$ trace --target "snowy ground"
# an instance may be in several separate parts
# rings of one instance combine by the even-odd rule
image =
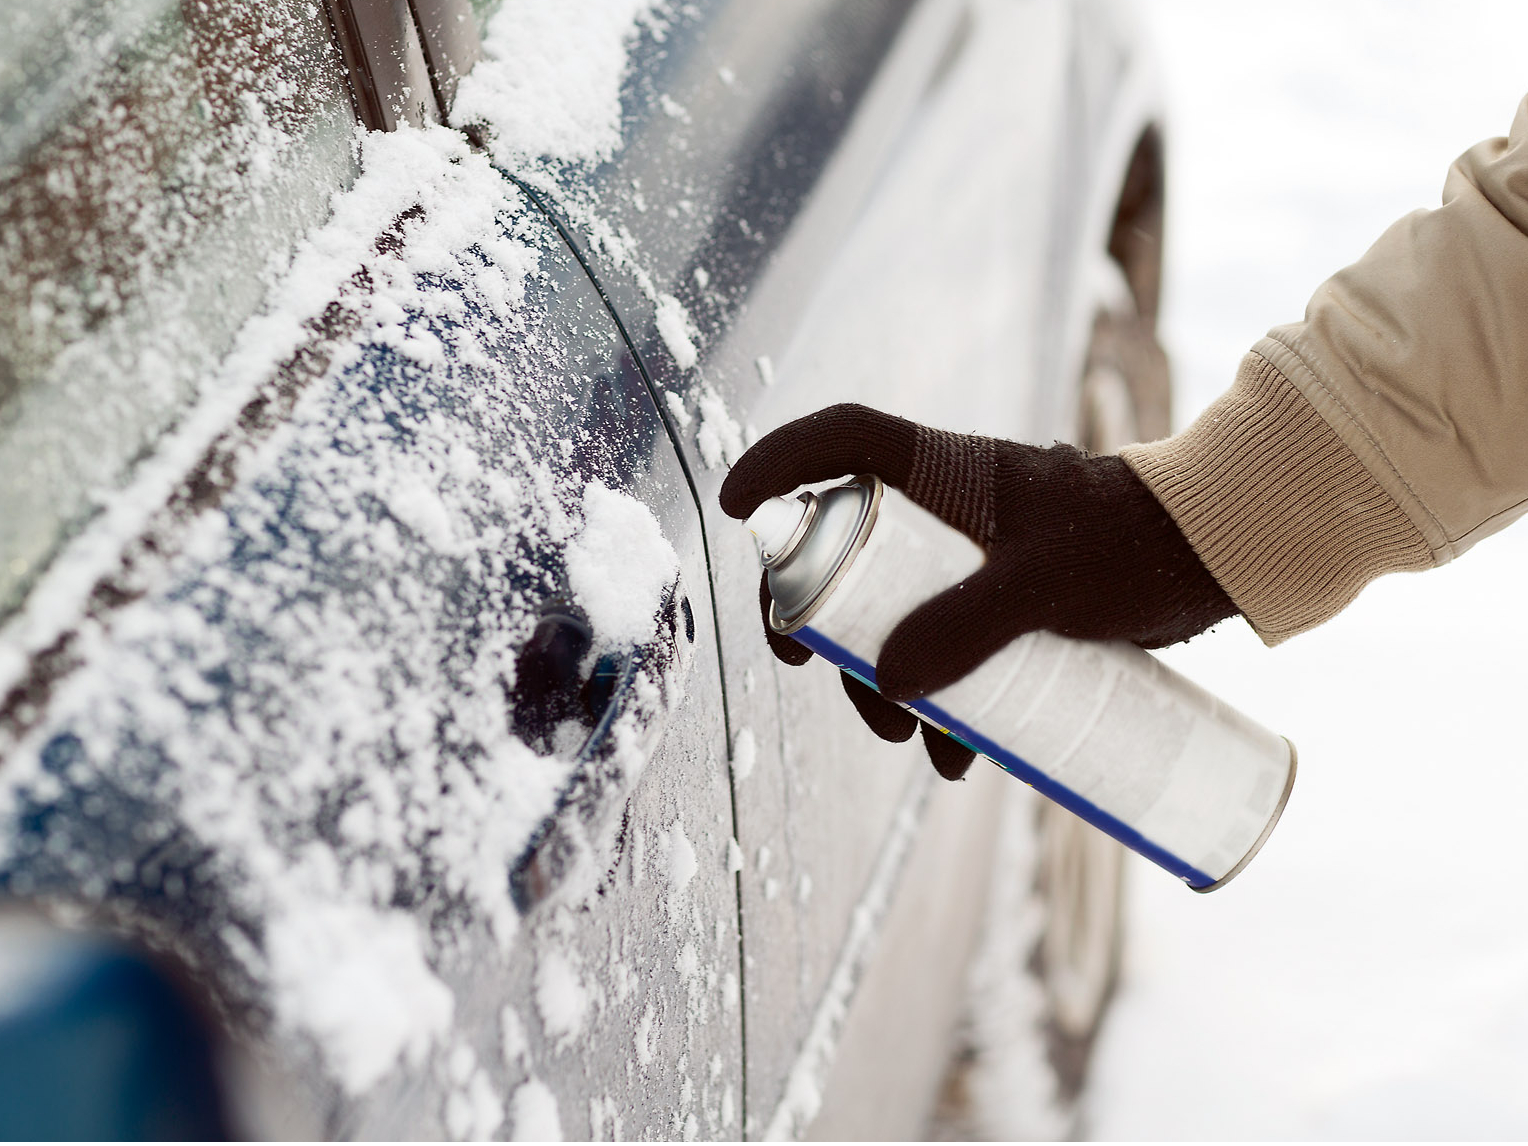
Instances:
[[[1485,1138],[1528,1137],[1528,849],[1521,843],[1528,796],[1528,598],[1528,524],[1518,524],[1441,571],[1383,579],[1332,624],[1269,652],[1238,621],[1165,658],[1295,741],[1301,773],[1283,821],[1258,860],[1226,890],[1197,897],[1141,861],[1131,870],[1130,933],[1123,987],[1099,1046],[1086,1127],[1098,1139]],[[1435,205],[1448,161],[1476,139],[1505,132],[1528,81],[1528,5],[1505,3],[1210,3],[1203,0],[1153,0],[1146,8],[1160,43],[1173,126],[1168,336],[1179,374],[1181,416],[1190,417],[1229,382],[1241,353],[1268,327],[1298,317],[1311,291],[1409,208]]]

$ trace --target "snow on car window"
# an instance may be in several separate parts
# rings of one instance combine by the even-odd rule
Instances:
[[[693,326],[674,297],[662,296],[641,268],[630,236],[614,228],[588,197],[588,185],[566,177],[570,171],[587,172],[615,155],[625,142],[623,98],[633,51],[642,36],[661,42],[674,17],[673,6],[660,0],[604,0],[578,5],[553,7],[530,0],[506,0],[486,22],[482,60],[459,85],[451,113],[453,123],[472,126],[481,133],[495,162],[552,196],[602,250],[637,276],[643,289],[655,304],[666,303],[666,334],[677,355],[694,365]]]
[[[590,162],[609,157],[621,143],[621,86],[626,74],[629,45],[644,22],[653,20],[655,0],[593,0],[573,6],[548,5],[538,0],[506,0],[487,24],[483,45],[484,59],[459,86],[451,114],[456,122],[487,124],[492,130],[495,159],[513,168],[548,156],[560,162]]]
[[[368,283],[359,333],[331,370],[243,463],[243,478],[218,507],[189,521],[177,552],[106,625],[81,622],[82,666],[59,685],[46,720],[9,749],[0,792],[0,883],[13,894],[52,896],[145,913],[166,932],[215,937],[193,956],[233,963],[248,984],[241,1001],[269,1011],[277,1029],[313,1041],[328,1075],[353,1096],[437,1051],[462,1060],[455,1030],[464,1019],[449,984],[452,952],[486,929],[506,954],[519,928],[507,874],[569,783],[573,759],[535,752],[515,732],[510,703],[517,654],[558,579],[554,555],[566,550],[567,578],[604,647],[649,636],[679,564],[650,509],[618,487],[622,476],[601,460],[608,427],[585,419],[590,396],[565,381],[567,342],[548,309],[550,228],[458,133],[434,128],[366,136],[362,174],[328,223],[300,247],[276,308],[243,331],[224,373],[276,369],[300,326],[359,273]],[[454,1128],[491,1134],[509,1102],[468,1062],[449,1105]],[[552,975],[546,995],[571,1033],[578,1025],[577,992]],[[610,739],[640,756],[638,730],[614,729]],[[513,1104],[536,1106],[536,1093],[521,1091]],[[391,241],[376,238],[395,219]]]
[[[8,5],[0,53],[0,292],[7,301],[0,318],[0,617],[12,610],[67,534],[93,513],[98,497],[119,484],[136,457],[195,399],[201,384],[281,270],[297,236],[327,216],[331,195],[354,176],[354,116],[323,13],[305,0],[255,0],[203,5],[164,0],[72,0],[62,3]]]

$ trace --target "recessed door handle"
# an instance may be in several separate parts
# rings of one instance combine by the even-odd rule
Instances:
[[[568,750],[567,721],[577,718],[588,730],[555,813],[546,820],[509,874],[514,901],[523,914],[567,884],[570,873],[581,872],[598,878],[619,860],[625,807],[637,779],[660,740],[670,714],[683,695],[683,680],[696,634],[693,608],[677,580],[668,590],[656,615],[652,638],[630,649],[605,652],[585,669],[596,635],[578,610],[563,604],[547,607],[517,662],[515,723],[523,738],[539,751]],[[580,889],[593,892],[598,884]]]

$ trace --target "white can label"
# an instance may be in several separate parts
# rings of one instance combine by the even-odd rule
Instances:
[[[1042,632],[1020,637],[959,682],[907,707],[1198,889],[1208,888],[1234,873],[1260,845],[1280,813],[1293,775],[1293,754],[1287,740],[1260,726],[1130,643],[1077,641]],[[875,660],[891,629],[909,611],[979,567],[983,558],[978,546],[888,487],[871,535],[834,592],[795,638],[843,669],[873,685]]]

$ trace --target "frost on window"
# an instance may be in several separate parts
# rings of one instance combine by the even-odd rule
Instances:
[[[304,0],[65,0],[49,4],[10,4],[0,54],[0,298],[0,506],[0,616],[8,613],[57,547],[197,394],[241,323],[259,307],[296,238],[327,214],[331,195],[353,177],[353,112],[321,8]]]

